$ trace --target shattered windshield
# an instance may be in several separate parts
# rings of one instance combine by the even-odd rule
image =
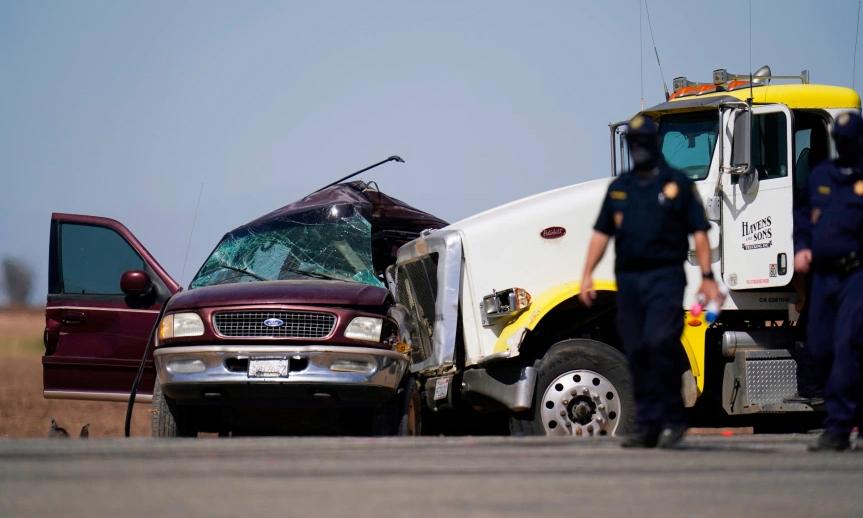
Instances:
[[[221,284],[267,280],[310,279],[329,279],[358,282],[375,286],[384,286],[373,270],[370,222],[351,205],[342,204],[286,215],[252,228],[244,228],[226,236],[207,259],[191,283],[190,288]]]

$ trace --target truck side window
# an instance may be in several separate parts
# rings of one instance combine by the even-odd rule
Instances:
[[[60,238],[62,293],[87,294],[121,295],[120,282],[121,275],[128,270],[144,270],[144,261],[124,238],[111,229],[97,226],[73,224],[62,224]]]
[[[806,189],[809,173],[822,161],[829,158],[830,144],[826,121],[821,114],[809,111],[794,111],[794,132],[793,136],[794,154],[794,184],[796,190]]]
[[[784,113],[768,113],[759,115],[753,116],[752,141],[752,158],[753,166],[757,168],[760,180],[766,180],[788,176],[787,128],[786,117]]]

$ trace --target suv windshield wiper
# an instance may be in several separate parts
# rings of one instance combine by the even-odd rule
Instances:
[[[239,267],[233,266],[229,264],[222,262],[218,262],[217,266],[222,268],[227,269],[241,273],[257,279],[261,281],[266,281],[269,280],[260,275],[250,270]]]
[[[317,272],[314,272],[300,269],[287,267],[283,267],[282,270],[314,278],[329,280],[345,281],[347,279],[340,278]]]

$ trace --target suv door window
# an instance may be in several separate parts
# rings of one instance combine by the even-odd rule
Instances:
[[[72,224],[62,224],[61,229],[61,293],[122,295],[120,288],[120,279],[123,273],[129,270],[144,270],[144,261],[124,238],[111,229],[97,226]]]

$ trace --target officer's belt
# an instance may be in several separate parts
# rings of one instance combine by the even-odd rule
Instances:
[[[838,258],[818,260],[814,265],[816,270],[824,272],[836,273],[842,276],[847,276],[854,272],[863,266],[863,254],[859,251],[853,251]]]

